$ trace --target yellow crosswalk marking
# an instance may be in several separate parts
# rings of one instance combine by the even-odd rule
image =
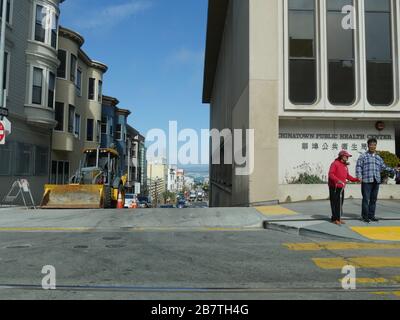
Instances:
[[[395,249],[400,249],[400,243],[388,244],[367,243],[347,242],[322,242],[320,243],[286,243],[282,245],[286,246],[289,250],[296,251],[311,251],[332,250],[372,250]]]
[[[347,265],[351,265],[357,268],[400,268],[400,257],[354,257],[346,259],[340,258],[314,258],[312,259],[315,264],[322,269],[341,269]]]
[[[396,227],[384,226],[382,227],[350,227],[353,231],[358,233],[364,237],[372,240],[391,241],[400,241],[400,227],[398,226]]]
[[[270,206],[256,207],[257,211],[266,216],[283,215],[297,215],[298,213],[289,209],[283,207],[278,205],[279,206]]]

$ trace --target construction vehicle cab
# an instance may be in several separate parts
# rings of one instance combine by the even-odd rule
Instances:
[[[117,151],[113,149],[86,149],[83,153],[83,159],[77,172],[71,177],[69,185],[46,185],[41,207],[44,208],[111,208],[116,206],[119,194],[124,202],[125,187],[127,177],[122,175],[119,165],[119,155]]]

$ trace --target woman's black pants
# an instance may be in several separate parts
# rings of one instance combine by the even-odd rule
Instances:
[[[332,213],[332,221],[336,221],[340,220],[344,201],[344,192],[343,188],[334,188],[330,187],[330,201]]]

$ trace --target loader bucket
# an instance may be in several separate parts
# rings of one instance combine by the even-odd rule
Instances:
[[[104,208],[104,185],[45,185],[45,190],[41,205],[41,208],[46,209],[87,209]]]

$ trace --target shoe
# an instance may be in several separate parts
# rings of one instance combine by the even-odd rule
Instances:
[[[369,219],[371,220],[369,221],[375,222],[379,222],[380,220],[378,218],[374,217]]]
[[[345,221],[341,220],[340,219],[340,223],[343,225],[347,224],[346,223]]]
[[[341,224],[339,220],[335,220],[334,222],[333,220],[333,224],[340,226]]]
[[[366,223],[370,223],[370,220],[367,218],[362,218],[362,221]]]

